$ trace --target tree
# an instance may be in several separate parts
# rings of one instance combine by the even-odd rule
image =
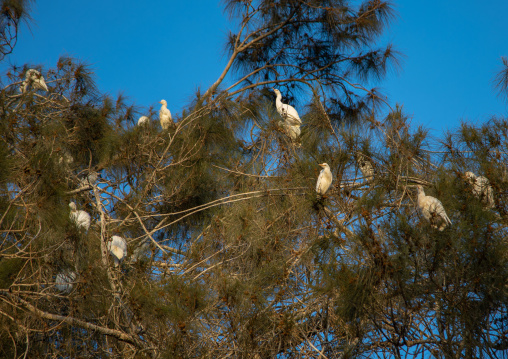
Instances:
[[[507,187],[508,121],[497,117],[480,126],[467,125],[435,142],[423,128],[413,129],[402,108],[381,109],[382,96],[358,83],[385,73],[394,52],[390,45],[382,50],[372,49],[392,13],[388,3],[376,0],[359,2],[287,0],[283,1],[226,1],[226,9],[239,20],[237,33],[229,35],[230,62],[215,84],[175,117],[167,130],[161,130],[153,108],[146,114],[151,120],[146,126],[135,126],[139,113],[120,96],[114,100],[99,93],[88,66],[69,58],[61,58],[54,69],[41,70],[50,91],[32,88],[19,92],[27,67],[12,70],[0,95],[0,230],[2,242],[0,249],[0,350],[3,357],[197,357],[282,358],[405,357],[507,357]],[[296,142],[283,131],[269,86],[280,87],[298,109],[304,125]],[[442,231],[433,228],[416,210],[416,185],[424,185],[427,194],[440,199],[453,224]],[[487,177],[495,194],[495,208],[486,208],[463,174],[468,170]],[[334,181],[327,193],[317,198],[315,184],[322,161],[331,165]],[[69,212],[69,201],[90,214],[93,222],[88,230],[78,227]],[[114,261],[108,244],[114,235],[126,239],[128,255]],[[374,178],[363,177],[356,159],[370,162],[375,170]]]

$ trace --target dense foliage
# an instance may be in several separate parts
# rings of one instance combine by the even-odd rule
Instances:
[[[44,77],[48,91],[32,86],[21,92],[28,66],[12,69],[3,76],[0,106],[0,357],[254,358],[471,357],[502,358],[508,351],[508,172],[508,118],[494,118],[481,125],[466,124],[437,140],[429,137],[425,128],[414,128],[401,107],[380,106],[386,99],[364,85],[369,78],[383,78],[395,53],[391,45],[377,49],[376,41],[393,14],[389,3],[380,0],[350,1],[294,0],[266,1],[228,0],[225,8],[238,23],[238,31],[229,35],[230,62],[215,84],[173,119],[174,124],[163,132],[154,111],[140,113],[123,99],[105,96],[95,87],[89,67],[71,58],[61,58],[53,69],[37,68]],[[453,224],[442,231],[434,228],[417,211],[416,184],[441,201]],[[299,112],[303,122],[301,135],[294,142],[280,126],[281,119],[275,108],[272,86],[278,87]],[[486,177],[492,186],[494,205],[488,207],[465,176],[467,170]],[[322,162],[329,163],[335,180],[325,196],[317,197],[314,187]],[[110,251],[110,238],[116,235],[127,239],[127,256],[117,264]],[[91,228],[78,227],[70,214],[69,202],[91,215]],[[501,94],[506,92],[508,72],[503,68],[495,81]],[[363,175],[358,164],[360,158],[373,164],[374,178]],[[147,125],[135,125],[140,114],[151,118]],[[2,12],[9,6],[26,2],[2,1]],[[226,76],[232,86],[222,89]]]

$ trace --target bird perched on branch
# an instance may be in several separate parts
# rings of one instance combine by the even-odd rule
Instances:
[[[123,260],[127,255],[127,245],[126,240],[119,236],[114,235],[116,236],[112,236],[108,244],[108,249],[113,257],[114,262],[115,266],[118,266]]]
[[[327,163],[318,164],[323,168],[321,171],[318,178],[316,186],[316,192],[321,196],[325,194],[329,188],[333,180],[331,171],[329,166]]]
[[[171,114],[168,108],[167,107],[167,103],[164,99],[159,102],[162,104],[161,108],[159,112],[159,117],[162,129],[167,130],[170,126],[172,123],[172,119]]]
[[[138,121],[137,125],[139,126],[146,125],[149,123],[149,118],[146,116],[141,116]],[[169,113],[169,110],[168,111]]]
[[[295,108],[287,104],[283,104],[281,101],[282,97],[281,93],[278,89],[272,88],[276,95],[276,107],[277,111],[286,123],[287,124],[293,126],[301,126],[302,122]]]
[[[473,189],[473,193],[486,207],[490,209],[495,207],[495,203],[494,198],[493,189],[489,181],[486,177],[482,176],[477,176],[473,173],[468,171],[469,172],[465,172],[465,176],[468,181]]]
[[[438,229],[439,231],[443,231],[447,226],[452,224],[450,219],[449,219],[441,202],[437,199],[431,196],[426,196],[422,186],[418,184],[417,189],[418,193],[417,202],[418,208],[420,212],[425,219],[430,222],[431,226]]]
[[[70,219],[75,223],[78,228],[84,228],[87,232],[90,226],[91,220],[91,219],[90,215],[85,211],[81,210],[77,210],[76,204],[73,202],[69,202],[69,206],[71,210],[70,215]]]
[[[374,178],[375,170],[373,166],[371,161],[364,155],[360,153],[357,153],[357,162],[362,173],[363,177],[366,181],[372,181]]]
[[[272,88],[276,95],[276,108],[279,114],[284,121],[281,125],[284,129],[286,133],[291,139],[293,141],[297,140],[301,133],[300,126],[302,122],[296,110],[292,106],[285,104],[281,102],[282,95],[278,89]]]
[[[43,77],[40,72],[34,69],[30,69],[26,71],[25,75],[25,79],[22,83],[20,88],[22,93],[26,92],[26,91],[30,85],[35,90],[39,89],[41,90],[48,91],[48,88]]]

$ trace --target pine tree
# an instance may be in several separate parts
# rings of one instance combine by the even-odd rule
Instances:
[[[377,50],[376,42],[394,14],[389,3],[381,1],[229,1],[225,2],[227,12],[238,21],[238,31],[228,37],[230,60],[217,82],[173,118],[173,124],[162,131],[154,108],[143,112],[120,96],[116,100],[100,93],[89,66],[70,58],[61,58],[53,69],[29,66],[9,70],[0,95],[0,328],[1,357],[32,357],[233,358],[456,357],[506,357],[508,277],[507,206],[508,119],[494,118],[482,125],[464,124],[438,141],[429,137],[426,129],[412,126],[401,106],[391,109],[382,95],[364,85],[371,78],[381,79],[397,58],[391,45]],[[440,232],[417,211],[417,185],[441,202],[452,223]],[[282,90],[284,103],[292,103],[302,118],[301,135],[291,139],[276,108],[272,86]],[[487,178],[494,194],[494,206],[488,209],[465,175],[468,170]],[[314,190],[322,162],[329,163],[333,177],[332,187],[321,197]],[[24,82],[30,67],[42,74],[49,91]],[[91,228],[77,225],[68,205],[91,215]],[[123,237],[128,253],[111,252],[111,237]],[[357,159],[368,160],[375,170],[372,178],[365,178]],[[500,91],[506,91],[506,71],[496,79]],[[146,125],[135,125],[140,114],[150,118]]]

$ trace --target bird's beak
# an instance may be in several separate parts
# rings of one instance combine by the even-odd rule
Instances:
[[[324,167],[324,164],[318,164],[319,166]]]

